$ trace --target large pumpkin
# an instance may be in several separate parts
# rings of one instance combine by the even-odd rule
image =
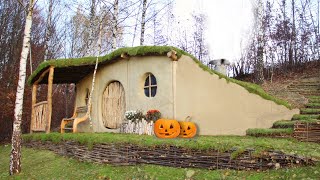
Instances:
[[[191,138],[195,136],[197,132],[197,128],[195,124],[193,122],[179,121],[180,127],[180,133],[179,137],[186,138]]]
[[[180,132],[180,127],[179,122],[175,120],[165,119],[160,119],[156,121],[154,125],[154,132],[157,137],[162,138],[174,138],[178,136],[179,136]]]

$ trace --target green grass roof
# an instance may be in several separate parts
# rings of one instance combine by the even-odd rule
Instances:
[[[287,102],[274,97],[268,94],[258,85],[251,83],[245,82],[230,78],[209,68],[192,55],[178,48],[170,46],[139,46],[135,47],[130,47],[120,48],[104,56],[99,57],[99,63],[108,63],[108,61],[114,60],[120,57],[123,52],[130,56],[145,56],[149,55],[166,56],[167,52],[173,50],[177,52],[177,57],[179,58],[184,55],[191,57],[199,66],[201,68],[211,74],[217,75],[221,78],[226,79],[227,82],[235,83],[243,87],[250,92],[258,95],[267,100],[274,101],[276,104],[283,105],[286,107],[291,109],[291,105]],[[54,66],[55,68],[59,68],[75,66],[94,65],[97,57],[84,57],[82,58],[78,58],[62,59],[52,60],[46,61],[41,63],[36,70],[32,73],[28,79],[28,84],[31,85],[42,72],[50,66]]]

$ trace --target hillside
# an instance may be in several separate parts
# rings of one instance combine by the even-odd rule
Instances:
[[[276,97],[287,101],[295,108],[301,108],[305,106],[308,102],[307,96],[320,96],[320,61],[313,61],[300,66],[295,68],[291,70],[285,70],[281,69],[275,71],[272,81],[272,83],[268,77],[265,77],[266,80],[262,87],[265,91],[271,95]],[[246,78],[236,78],[245,81],[253,82],[254,76],[251,74],[244,77]]]

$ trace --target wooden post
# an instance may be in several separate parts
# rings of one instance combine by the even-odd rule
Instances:
[[[35,121],[35,112],[34,105],[36,104],[37,90],[38,85],[37,84],[33,84],[32,91],[32,108],[31,106],[32,110],[31,119],[30,129],[30,133],[32,133],[32,126],[34,125]]]
[[[178,58],[176,54],[177,54],[177,52],[173,50],[172,50],[167,53],[167,57],[169,57],[172,61],[172,89],[173,95],[172,93],[173,97],[173,119],[174,119],[178,118],[176,116],[176,82],[177,74],[176,76],[177,70],[177,64]]]
[[[173,50],[172,50],[167,53],[167,57],[168,57],[173,61],[178,61],[178,58],[176,54],[177,54],[177,52]]]
[[[48,115],[47,117],[48,119],[46,127],[46,133],[50,133],[51,122],[52,108],[52,93],[53,81],[54,71],[54,67],[52,66],[51,65],[48,77],[48,93],[47,95],[48,109],[47,111]]]

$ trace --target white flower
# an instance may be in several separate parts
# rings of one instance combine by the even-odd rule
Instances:
[[[130,111],[126,111],[125,114],[125,118],[129,120],[132,120],[135,116],[135,115],[137,112],[133,110],[128,110]]]

